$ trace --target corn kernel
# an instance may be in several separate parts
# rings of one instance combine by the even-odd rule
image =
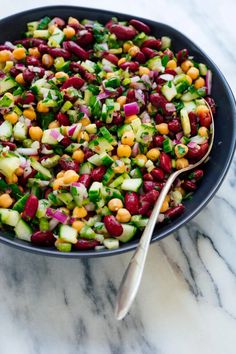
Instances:
[[[85,116],[86,117],[83,117],[80,121],[80,123],[83,125],[81,126],[86,126],[90,124],[91,122],[89,118]]]

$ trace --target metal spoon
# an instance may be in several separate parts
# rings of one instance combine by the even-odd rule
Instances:
[[[155,205],[150,218],[146,227],[140,239],[139,243],[127,268],[122,280],[118,293],[115,311],[115,316],[118,321],[124,318],[129,310],[134,300],[140,285],[148,250],[152,235],[160,210],[165,198],[169,191],[174,181],[178,176],[184,172],[189,171],[195,168],[200,165],[206,160],[209,155],[213,145],[214,137],[214,124],[213,115],[210,107],[205,100],[205,104],[208,106],[211,116],[212,120],[211,131],[211,139],[209,147],[207,153],[203,156],[201,160],[194,164],[190,164],[188,167],[178,170],[170,175],[161,192]]]

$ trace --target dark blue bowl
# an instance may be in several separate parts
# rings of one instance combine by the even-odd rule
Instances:
[[[160,239],[175,231],[190,220],[200,212],[212,198],[220,186],[228,170],[234,154],[236,138],[236,110],[235,101],[231,90],[227,82],[221,72],[209,57],[189,39],[181,33],[173,28],[167,25],[149,20],[140,18],[140,20],[146,22],[151,28],[153,33],[159,37],[165,35],[171,37],[175,52],[183,48],[187,48],[197,61],[206,63],[213,73],[213,84],[212,95],[217,104],[217,113],[215,117],[215,140],[210,159],[206,165],[206,171],[203,182],[195,193],[192,199],[185,202],[186,210],[183,215],[171,223],[160,228],[156,227],[152,238],[152,242]],[[108,21],[111,17],[117,17],[122,20],[130,20],[132,16],[109,11],[78,7],[70,6],[49,6],[30,10],[19,13],[6,18],[0,21],[0,44],[7,40],[12,41],[18,39],[25,30],[27,22],[39,19],[45,16],[67,18],[71,16],[81,19],[85,18],[100,21],[104,23]],[[33,252],[44,255],[72,258],[79,257],[93,257],[108,256],[122,253],[133,249],[137,246],[138,238],[126,244],[121,244],[120,248],[115,250],[89,251],[79,251],[68,253],[61,253],[53,249],[48,249],[36,247],[23,241],[19,240],[4,232],[0,232],[0,241],[6,244],[22,250]]]

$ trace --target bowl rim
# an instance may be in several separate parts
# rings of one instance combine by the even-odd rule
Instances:
[[[134,18],[138,20],[150,23],[153,26],[158,25],[165,29],[170,30],[174,32],[185,41],[195,48],[198,52],[206,58],[214,68],[221,81],[224,83],[227,94],[229,100],[229,104],[232,108],[233,116],[236,118],[236,102],[232,91],[226,79],[218,67],[209,56],[190,39],[180,31],[164,23],[140,17],[109,10],[70,5],[52,5],[48,6],[45,6],[33,8],[12,14],[0,20],[0,26],[6,21],[14,21],[14,19],[19,19],[21,15],[31,14],[37,16],[37,13],[41,11],[46,11],[59,10],[73,10],[73,9],[90,12],[96,11],[97,13],[109,15],[112,17],[125,18]],[[61,252],[51,249],[36,247],[29,243],[23,243],[16,242],[16,238],[9,239],[2,235],[7,233],[0,231],[0,242],[4,244],[18,249],[24,251],[30,252],[39,255],[50,256],[62,258],[80,258],[107,257],[121,254],[135,249],[138,243],[138,239],[132,243],[128,243],[124,246],[120,248],[112,250],[108,250],[106,249],[98,251],[90,250],[83,251]],[[204,200],[200,202],[194,210],[188,215],[176,221],[175,224],[169,224],[169,228],[158,234],[154,230],[151,242],[152,243],[161,239],[171,234],[187,223],[194,217],[208,204],[220,187],[228,171],[233,158],[236,147],[236,138],[231,144],[224,169],[221,173],[216,184],[212,188],[210,192]],[[236,136],[236,119],[233,119],[233,135]]]

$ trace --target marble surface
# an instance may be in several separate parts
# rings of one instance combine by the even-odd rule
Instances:
[[[222,186],[213,200],[195,219],[175,234],[151,246],[140,291],[129,315],[123,322],[116,322],[113,316],[113,310],[116,291],[125,268],[130,258],[130,253],[111,258],[86,260],[82,261],[47,258],[17,251],[4,245],[0,245],[0,354],[7,354],[177,354],[236,354],[236,234],[235,230],[236,202],[236,158]],[[115,10],[158,20],[171,25],[184,32],[206,51],[223,72],[235,93],[236,89],[235,23],[236,3],[232,0],[203,0],[131,1],[127,0],[111,1],[105,0],[55,1],[37,0],[11,1],[1,0],[1,17],[29,8],[49,4],[73,4]]]

